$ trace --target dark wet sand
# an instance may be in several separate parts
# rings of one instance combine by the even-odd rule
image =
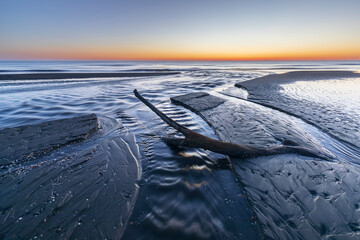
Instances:
[[[7,164],[15,160],[18,162],[24,160],[30,160],[40,153],[49,151],[74,142],[86,139],[91,133],[95,131],[98,125],[98,120],[96,114],[90,114],[72,118],[55,120],[33,125],[27,125],[13,128],[9,128],[0,130],[0,165]]]
[[[245,102],[238,100],[231,101],[202,92],[196,92],[171,98],[172,102],[187,108],[201,116],[217,133],[220,139],[227,137],[228,141],[236,144],[250,146],[262,149],[274,147],[278,145],[284,140],[290,140],[311,150],[319,156],[332,156],[332,154],[323,148],[312,135],[296,125],[290,118],[278,117],[271,108],[266,112],[254,104]]]
[[[0,74],[0,80],[29,80],[48,79],[46,80],[55,79],[70,79],[91,78],[100,78],[123,77],[138,77],[157,76],[161,76],[178,74],[180,72],[138,72],[134,73],[128,72],[130,73],[41,73],[19,74]]]
[[[113,119],[108,118],[100,120],[101,129],[92,134],[89,138],[77,144],[71,144],[63,147],[58,151],[54,151],[24,165],[14,165],[9,168],[2,166],[0,173],[0,181],[2,189],[0,196],[0,239],[120,239],[127,223],[138,193],[138,182],[141,176],[141,169],[138,163],[140,156],[135,136],[126,132],[120,123]],[[19,139],[26,138],[29,133],[45,131],[46,135],[57,130],[50,127],[51,121],[43,124],[39,124],[36,129],[31,129],[27,132],[18,132]],[[66,133],[61,136],[41,136],[50,140],[53,146],[57,140],[60,144],[66,141]],[[79,121],[79,125],[83,119],[73,118],[74,119],[53,121],[55,127],[60,127],[68,121]],[[33,146],[37,143],[40,148],[47,139],[39,139],[39,134],[30,141]],[[71,139],[73,131],[65,131]],[[21,147],[21,140],[16,144]]]
[[[322,238],[347,239],[359,239],[359,221],[360,179],[359,175],[360,167],[344,162],[334,162],[320,161],[294,154],[283,155],[260,157],[247,160],[231,158],[232,166],[236,174],[248,195],[250,203],[256,214],[259,223],[263,231],[265,239],[318,239]],[[312,135],[296,125],[292,119],[284,114],[275,113],[275,110],[263,107],[252,103],[234,99],[220,104],[214,103],[211,108],[211,100],[205,102],[200,98],[207,98],[212,95],[194,93],[177,97],[177,102],[199,114],[213,128],[221,140],[241,144],[247,144],[259,147],[277,145],[279,139],[286,137],[296,142],[319,151],[325,151]]]

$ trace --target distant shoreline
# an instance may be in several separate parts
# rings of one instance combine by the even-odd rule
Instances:
[[[170,72],[144,72],[132,73],[134,72],[126,73],[40,73],[18,74],[0,74],[0,80],[38,80],[49,79],[47,80],[56,79],[71,79],[90,78],[94,78],[129,77],[140,77],[155,76],[159,76],[179,74],[181,72]]]

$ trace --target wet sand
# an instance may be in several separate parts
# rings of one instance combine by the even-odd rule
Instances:
[[[216,132],[220,139],[229,139],[229,142],[241,145],[244,145],[262,149],[274,147],[281,144],[282,141],[287,140],[312,150],[318,156],[328,156],[330,160],[334,156],[320,145],[312,135],[296,125],[289,117],[279,117],[270,109],[265,111],[254,104],[232,99],[226,100],[226,99],[218,97],[201,92],[197,92],[171,98],[174,103],[181,105],[200,115]]]
[[[99,121],[101,128],[85,141],[64,146],[57,151],[51,151],[26,164],[14,165],[9,168],[2,166],[0,173],[0,181],[2,189],[0,196],[0,239],[6,239],[102,239],[106,238],[113,239],[120,239],[130,216],[138,193],[138,182],[141,176],[141,168],[139,164],[140,153],[134,135],[127,133],[115,119],[103,118]],[[40,148],[42,144],[41,139],[37,138]],[[52,139],[54,145],[56,139]],[[19,138],[23,136],[20,132]],[[37,130],[42,131],[38,126]]]
[[[358,230],[360,226],[358,221],[360,217],[359,206],[360,196],[356,193],[360,192],[360,166],[354,166],[344,161],[329,162],[318,159],[309,158],[295,154],[258,157],[246,160],[242,159],[231,158],[231,162],[236,175],[240,180],[247,194],[251,205],[255,212],[265,238],[274,239],[315,239],[332,237],[339,238],[357,239],[359,235]],[[216,103],[209,107],[211,101],[204,101],[200,98],[209,98],[208,94],[195,94],[176,97],[177,102],[197,113],[212,126],[221,140],[235,143],[260,147],[278,145],[284,137],[313,149],[321,154],[328,154],[327,150],[308,132],[303,129],[290,117],[286,115],[253,103],[235,99],[230,99],[220,105]]]
[[[284,84],[290,84],[299,81],[309,81],[309,82],[322,80],[327,81],[353,79],[360,78],[360,74],[348,71],[298,71],[296,72],[290,72],[283,74],[274,74],[242,82],[236,83],[235,86],[246,89],[249,94],[246,99],[253,102],[281,111],[299,118],[319,128],[325,132],[336,138],[356,146],[360,147],[360,126],[356,115],[352,115],[343,110],[339,107],[334,109],[333,104],[326,101],[314,101],[310,99],[298,99],[292,94],[287,94],[284,90]],[[360,104],[355,102],[353,104]]]
[[[262,239],[266,237],[276,239],[305,239],[334,238],[358,239],[360,230],[359,189],[360,184],[358,165],[347,162],[360,157],[347,149],[347,145],[296,118],[251,102],[222,96],[221,91],[237,82],[263,76],[265,72],[250,72],[232,71],[226,66],[206,68],[195,66],[190,68],[182,63],[175,66],[163,66],[156,63],[155,69],[181,71],[181,74],[157,77],[85,79],[2,81],[0,113],[1,125],[7,128],[94,113],[100,118],[100,128],[83,140],[58,148],[28,161],[0,167],[0,181],[2,188],[0,199],[0,238],[51,239],[58,238],[147,239]],[[217,107],[204,100],[207,106],[195,108],[210,114],[213,127],[219,126],[215,133],[225,141],[240,141],[251,144],[268,146],[280,144],[283,137],[302,128],[296,135],[298,139],[317,139],[312,147],[324,147],[339,157],[339,162],[327,162],[293,154],[280,155],[243,160],[232,159],[232,170],[227,166],[219,166],[225,157],[203,149],[175,148],[166,145],[161,137],[180,137],[132,95],[132,91],[136,87],[156,106],[184,126],[209,137],[217,138],[213,130],[196,114],[182,107],[171,103],[169,98],[182,94],[201,92],[209,93],[212,99],[222,98]],[[45,67],[33,64],[26,68],[21,65],[9,69],[22,69],[30,74],[32,69],[63,69],[65,73],[88,70],[90,65],[94,72],[117,72],[123,64],[104,64],[104,68],[96,68],[96,64],[62,66],[58,63]],[[149,66],[135,63],[121,70],[127,73],[144,70]],[[246,99],[247,91],[234,87],[226,93]],[[125,125],[112,126],[115,119]],[[227,107],[222,114],[215,109]],[[143,171],[139,170],[136,164],[141,164]],[[237,121],[231,122],[234,116],[238,117]]]
[[[168,72],[136,72],[132,73],[128,72],[126,73],[41,73],[19,74],[0,74],[0,80],[40,80],[45,79],[49,80],[54,79],[70,79],[93,78],[109,78],[138,77],[161,76],[178,74],[180,72],[172,72],[166,71]]]
[[[0,140],[1,144],[0,149],[0,165],[5,165],[14,162],[21,162],[21,161],[34,159],[42,153],[46,153],[50,151],[74,142],[86,139],[91,133],[95,131],[98,125],[98,120],[96,114],[90,114],[77,117],[44,122],[44,123],[33,125],[26,125],[18,127],[4,129],[0,130]]]

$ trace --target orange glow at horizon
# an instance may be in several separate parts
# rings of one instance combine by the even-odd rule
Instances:
[[[231,52],[227,51],[217,51],[195,50],[191,51],[187,49],[180,49],[176,50],[168,49],[156,49],[152,50],[146,49],[140,49],[134,50],[130,49],[126,50],[115,48],[108,48],[100,48],[96,49],[92,48],[74,49],[69,48],[45,49],[22,50],[17,52],[13,51],[11,53],[14,58],[45,60],[103,60],[152,61],[275,61],[298,60],[360,60],[360,48],[326,49],[302,49],[281,51],[277,50],[268,50],[262,49],[259,51],[235,51]]]

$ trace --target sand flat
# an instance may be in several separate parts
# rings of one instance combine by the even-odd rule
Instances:
[[[55,120],[33,125],[28,125],[4,129],[0,130],[0,140],[1,144],[0,149],[0,165],[7,164],[15,161],[17,162],[28,159],[34,158],[34,156],[66,145],[76,141],[82,140],[87,138],[89,134],[96,130],[98,126],[98,120],[96,114],[90,114],[72,118]]]
[[[1,225],[0,226],[1,238],[29,239],[35,237],[49,239],[99,239],[103,238],[120,239],[126,226],[138,193],[138,182],[141,176],[141,168],[139,164],[140,153],[137,146],[135,136],[126,132],[120,125],[108,126],[109,121],[104,121],[100,123],[104,132],[100,133],[101,141],[95,136],[79,144],[71,144],[62,148],[50,155],[28,162],[24,165],[20,164],[6,170],[2,168],[0,178],[2,190],[0,196],[1,211],[0,216]]]
[[[274,74],[242,82],[236,83],[235,86],[246,89],[248,92],[247,100],[269,107],[273,108],[286,113],[297,117],[317,127],[328,134],[336,138],[356,146],[360,148],[360,126],[357,114],[349,114],[349,111],[343,110],[341,106],[341,102],[346,100],[350,104],[360,105],[360,98],[338,99],[338,102],[331,102],[334,100],[329,97],[330,92],[314,91],[313,98],[298,97],[293,93],[288,94],[285,90],[290,88],[282,87],[298,81],[307,81],[309,86],[313,81],[328,81],[328,85],[331,87],[332,82],[344,80],[344,84],[348,84],[348,79],[355,79],[352,82],[355,88],[360,88],[360,74],[349,71],[298,71],[296,72],[290,72],[282,74]],[[328,101],[321,101],[321,95],[315,94],[322,94],[327,96]],[[336,88],[335,84],[330,94],[336,95]],[[300,94],[301,89],[295,90],[296,86],[291,87]],[[317,96],[320,100],[313,101]]]
[[[360,223],[359,224],[360,215],[358,203],[360,199],[359,190],[360,192],[360,168],[345,161],[330,162],[308,158],[295,154],[279,155],[253,158],[248,160],[231,158],[232,165],[237,176],[240,180],[249,197],[250,203],[256,214],[261,227],[266,238],[273,239],[318,239],[324,237],[342,237],[350,239],[358,239]],[[205,119],[212,127],[221,140],[241,144],[250,145],[258,147],[269,147],[279,144],[279,138],[289,138],[298,143],[312,147],[320,151],[325,151],[315,138],[300,127],[286,114],[250,102],[234,99],[210,109],[195,111]],[[201,109],[199,105],[203,101],[190,101],[182,96],[183,101],[182,105],[192,109]]]

